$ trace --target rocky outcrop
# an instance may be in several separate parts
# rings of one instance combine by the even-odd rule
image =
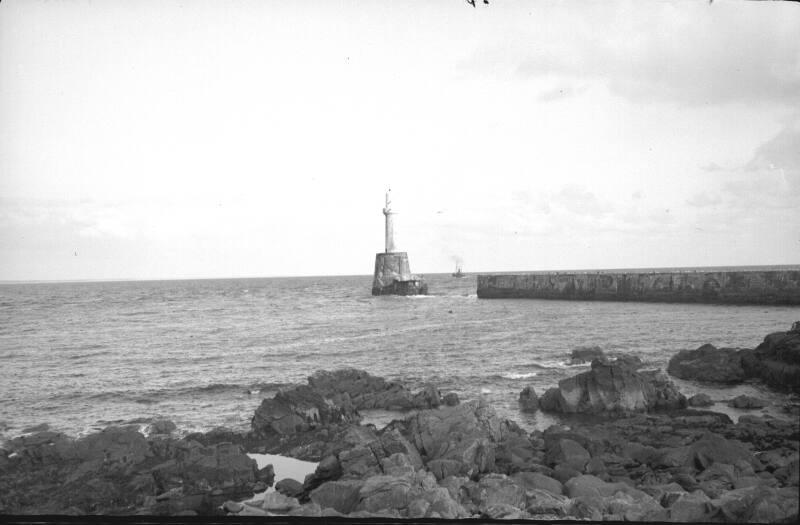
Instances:
[[[335,445],[351,426],[358,424],[362,418],[358,410],[370,409],[403,410],[433,408],[443,404],[442,396],[434,386],[428,385],[419,392],[413,392],[403,385],[374,376],[362,370],[352,369],[342,369],[333,371],[320,371],[309,377],[307,385],[301,385],[280,392],[270,399],[264,399],[251,420],[252,435],[266,443],[265,450],[271,453],[282,453],[303,459],[318,460],[326,455],[334,452]],[[457,395],[448,395],[444,398],[450,403],[458,403]]]
[[[671,358],[668,364],[667,370],[670,375],[683,379],[725,383],[737,383],[743,381],[746,376],[739,350],[732,348],[717,348],[710,344],[706,344],[694,350],[683,350]]]
[[[603,358],[605,357],[602,349],[598,346],[582,346],[572,350],[570,357],[570,364],[574,365],[586,363],[591,363],[594,359]]]
[[[52,432],[44,432],[12,440],[7,445],[12,453],[0,473],[0,513],[20,514],[32,512],[50,514],[135,514],[172,515],[180,513],[214,514],[217,506],[227,499],[251,495],[260,485],[262,491],[272,484],[274,474],[270,466],[259,471],[255,462],[245,454],[239,445],[228,443],[205,446],[195,441],[179,440],[159,435],[146,438],[133,427],[110,427],[102,431],[77,440]]]
[[[338,418],[369,396],[359,392],[392,392],[368,376],[335,385],[321,373],[313,391],[333,406],[316,418],[327,423],[295,433],[294,450],[323,454],[315,472],[302,481],[282,479],[273,491],[264,491],[276,477],[271,466],[259,470],[238,443],[218,442],[228,431],[216,430],[201,438],[178,440],[157,432],[146,437],[129,427],[116,427],[76,440],[48,430],[9,441],[0,453],[0,513],[201,515],[273,516],[415,519],[503,519],[579,520],[796,522],[800,477],[800,429],[795,421],[743,414],[735,425],[726,415],[707,411],[678,409],[643,413],[611,409],[607,417],[569,418],[569,427],[556,425],[528,434],[512,422],[500,419],[485,401],[473,401],[450,407],[422,409],[380,430]],[[591,372],[601,376],[584,380],[588,406],[603,386],[602,398],[612,407],[627,395],[668,406],[676,397],[631,361],[595,363]],[[604,380],[618,390],[613,398]]]
[[[682,408],[686,406],[686,399],[664,375],[657,372],[637,372],[638,360],[622,359],[614,361],[594,359],[591,371],[560,381],[558,387],[547,390],[540,400],[540,407],[546,411],[568,413],[587,413],[641,411]]]
[[[682,350],[670,359],[668,367],[669,374],[682,379],[724,383],[738,383],[751,378],[759,379],[769,386],[780,391],[800,392],[800,321],[794,323],[789,331],[769,334],[756,349],[717,348],[710,344],[706,344],[694,350]]]
[[[402,410],[435,408],[442,404],[442,400],[436,387],[429,385],[416,394],[400,383],[386,381],[384,378],[373,376],[365,371],[354,369],[341,369],[332,372],[324,371],[317,372],[308,379],[308,387],[339,405],[350,405],[358,410],[371,409]]]
[[[521,391],[519,397],[519,403],[520,407],[523,412],[536,412],[539,408],[539,400],[537,394],[532,386],[528,386]]]
[[[744,350],[741,355],[743,368],[748,376],[759,378],[770,387],[783,391],[800,392],[800,321],[794,323],[789,331],[773,333],[766,336],[763,342],[753,350]]]

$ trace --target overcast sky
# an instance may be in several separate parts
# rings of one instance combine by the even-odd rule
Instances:
[[[466,272],[489,271],[800,263],[800,4],[779,2],[496,0],[473,9],[462,0],[188,2],[7,0],[0,4],[0,280],[228,277],[372,273],[375,253],[383,250],[383,200],[386,187],[392,187],[398,248],[408,252],[413,272],[451,272],[455,256],[461,258]]]

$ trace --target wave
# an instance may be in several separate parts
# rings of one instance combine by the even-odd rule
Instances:
[[[186,397],[212,395],[218,395],[228,393],[234,393],[254,395],[264,392],[273,392],[291,385],[291,383],[275,382],[260,382],[248,384],[224,383],[217,383],[179,388],[168,388],[146,391],[113,391],[101,392],[89,395],[85,398],[94,401],[125,401],[143,404],[153,404],[168,399],[173,399],[177,397]],[[66,397],[72,398],[85,397],[81,394],[73,394]]]
[[[160,314],[163,312],[153,311],[137,311],[133,312],[125,312],[119,313],[120,316],[127,317],[135,316],[156,315]]]
[[[501,374],[501,377],[507,379],[525,379],[537,376],[539,374],[536,372],[530,372],[528,373],[507,373]]]

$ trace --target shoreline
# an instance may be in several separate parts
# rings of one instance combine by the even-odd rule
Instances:
[[[139,426],[113,427],[76,439],[42,427],[5,443],[0,453],[0,514],[101,515],[145,515],[330,516],[398,518],[569,519],[657,521],[796,521],[800,480],[800,405],[796,403],[800,328],[799,321],[789,331],[769,334],[755,350],[705,346],[673,355],[665,372],[645,369],[639,356],[624,354],[610,359],[597,347],[583,347],[572,351],[572,364],[590,363],[583,371],[540,393],[527,386],[518,395],[519,414],[543,414],[555,423],[529,431],[511,419],[501,418],[484,396],[467,402],[428,383],[419,390],[353,368],[315,372],[307,381],[261,400],[247,433],[220,428],[178,437],[176,424],[167,420],[153,421],[143,435]],[[785,401],[791,414],[784,419],[763,413],[766,401],[743,393],[728,401],[732,407],[747,408],[728,417],[707,394],[684,395],[676,382],[700,389],[706,380],[750,386],[755,379],[782,391],[771,397]]]

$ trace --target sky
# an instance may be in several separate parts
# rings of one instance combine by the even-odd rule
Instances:
[[[384,250],[383,193],[391,186],[398,249],[408,252],[414,273],[450,272],[459,259],[465,272],[793,264],[800,263],[800,4],[784,2],[497,0],[472,7],[462,0],[390,1],[8,1],[0,3],[0,280],[149,279],[264,276],[372,274],[375,253]]]

